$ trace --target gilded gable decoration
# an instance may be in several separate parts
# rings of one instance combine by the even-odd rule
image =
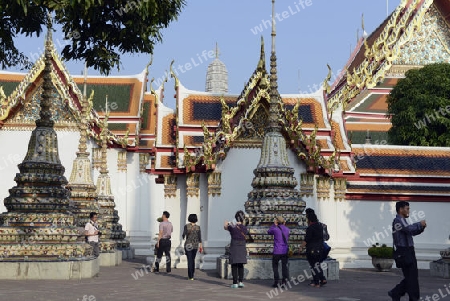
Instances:
[[[364,60],[356,66],[348,65],[346,75],[346,81],[339,90],[333,91],[328,100],[328,111],[333,113],[341,104],[344,108],[346,102],[349,102],[363,90],[375,87],[379,81],[383,79],[401,53],[403,45],[410,41],[413,33],[419,30],[426,12],[432,4],[434,0],[427,0],[423,1],[413,1],[407,5],[408,1],[402,1],[387,21],[381,32],[370,46],[366,38],[364,41]]]
[[[118,155],[117,163],[118,167],[118,171],[121,172],[126,172],[127,170],[127,152],[125,151],[120,151],[117,153]]]
[[[149,163],[149,161],[150,155],[147,153],[143,153],[139,154],[139,171],[142,173],[146,172],[146,168]]]
[[[42,86],[41,86],[33,92],[32,96],[22,101],[23,108],[14,113],[12,116],[5,121],[5,127],[16,129],[15,125],[20,125],[20,129],[26,128],[30,129],[34,128],[34,121],[39,119],[40,103],[41,102]],[[70,108],[68,102],[63,100],[62,96],[54,86],[52,88],[52,105],[51,103],[52,118],[55,122],[55,127],[64,127],[64,129],[78,130],[79,128],[77,123],[77,119],[73,116],[73,112]]]
[[[314,192],[314,174],[310,173],[304,173],[300,174],[300,192],[302,196],[312,196]]]
[[[199,195],[199,184],[200,174],[196,173],[188,173],[186,176],[186,191],[188,196],[191,197],[198,197]]]
[[[215,172],[208,173],[207,177],[208,183],[208,195],[216,196],[220,196],[221,194],[221,172],[219,172],[215,171]]]
[[[194,153],[190,153],[188,149],[184,145],[184,153],[182,164],[184,166],[187,173],[195,171],[196,167],[200,165],[208,170],[212,170],[215,168],[217,159],[221,156],[222,153],[225,154],[224,148],[221,152],[216,151],[218,148],[223,147],[223,140],[221,135],[216,140],[214,135],[210,133],[207,127],[203,121],[202,125],[204,137],[204,141],[201,148],[196,149]]]
[[[164,175],[164,195],[166,198],[175,197],[176,197],[177,185],[177,176],[175,175]]]
[[[318,178],[317,176],[317,198],[320,199],[324,199],[329,198],[330,190],[331,186],[330,181],[331,183],[331,179],[328,177],[319,176]]]
[[[334,178],[334,194],[335,200],[336,200],[340,201],[345,200],[346,188],[346,178]]]

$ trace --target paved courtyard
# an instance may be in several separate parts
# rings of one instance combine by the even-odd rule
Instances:
[[[165,300],[206,300],[294,300],[317,301],[333,300],[352,301],[373,301],[390,300],[386,292],[401,280],[401,271],[397,269],[383,273],[377,272],[373,269],[346,269],[340,270],[340,280],[330,281],[324,288],[312,288],[308,286],[309,281],[295,284],[291,282],[291,288],[282,292],[278,291],[278,297],[273,290],[271,298],[267,295],[271,293],[271,280],[253,280],[245,281],[245,288],[239,289],[230,289],[230,280],[220,279],[214,271],[203,271],[197,270],[194,281],[187,280],[187,269],[173,269],[169,275],[164,272],[157,274],[147,272],[143,269],[145,258],[139,257],[130,261],[125,261],[118,267],[102,267],[99,276],[94,278],[76,281],[0,281],[0,301],[9,301],[40,300],[51,301],[61,300],[86,301],[121,300]],[[428,270],[419,270],[420,279],[421,295],[424,301],[450,301],[450,279],[431,277]],[[407,301],[407,296],[402,299]]]

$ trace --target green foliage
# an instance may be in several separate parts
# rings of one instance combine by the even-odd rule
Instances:
[[[428,65],[420,69],[406,71],[405,78],[399,81],[387,98],[388,108],[388,115],[391,117],[392,127],[388,132],[390,144],[403,145],[432,146],[450,146],[450,64],[444,63],[437,63]]]
[[[29,68],[30,63],[27,57],[17,49],[14,43],[14,38],[22,33],[26,36],[40,35],[46,26],[47,12],[51,13],[55,23],[60,24],[64,35],[69,41],[62,51],[62,57],[67,60],[77,60],[86,61],[88,67],[92,67],[104,74],[108,74],[113,67],[120,69],[120,54],[130,53],[152,53],[155,44],[162,41],[161,30],[166,27],[177,18],[185,4],[185,0],[31,0],[0,0],[0,54],[0,63],[3,68],[19,65],[23,68]]]
[[[393,247],[387,247],[386,243],[380,246],[379,245],[377,242],[376,244],[369,248],[368,251],[368,255],[372,257],[382,258],[386,258],[389,259],[393,258]]]

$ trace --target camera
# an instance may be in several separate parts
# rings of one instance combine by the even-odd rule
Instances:
[[[97,235],[100,236],[102,235],[102,232],[98,231]]]

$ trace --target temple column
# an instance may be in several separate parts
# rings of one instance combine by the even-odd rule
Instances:
[[[208,226],[209,222],[208,217],[210,216],[209,211],[217,205],[216,198],[220,198],[221,192],[221,172],[216,171],[207,174],[207,194],[205,198],[203,198],[203,194],[202,192],[201,207],[201,211],[202,217],[200,225],[201,226],[202,234],[203,246],[205,250],[201,257],[200,269],[216,269],[216,261],[218,254],[222,255],[223,248],[219,248],[217,253],[213,254],[214,253],[213,248],[215,246],[210,246],[208,241],[210,237],[209,236]],[[202,187],[203,190],[203,184]]]
[[[146,229],[140,234],[146,239],[151,236],[152,232],[150,231],[150,227],[155,223],[148,218],[151,212],[150,197],[150,185],[149,187],[150,177],[146,172],[146,168],[149,162],[149,154],[139,154],[139,173],[137,179],[137,185],[138,189],[139,201],[141,205],[141,218],[140,229]]]
[[[178,268],[187,268],[187,259],[183,251],[183,240],[181,239],[181,235],[185,224],[188,223],[188,218],[190,214],[196,214],[200,222],[201,221],[200,208],[200,191],[199,187],[200,179],[200,174],[196,173],[188,173],[186,176],[186,210],[184,214],[185,218],[180,220],[180,244],[175,251],[177,258],[178,256],[179,261],[176,266]]]

